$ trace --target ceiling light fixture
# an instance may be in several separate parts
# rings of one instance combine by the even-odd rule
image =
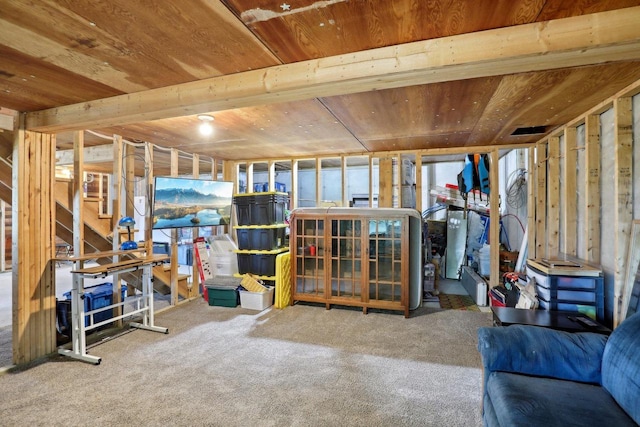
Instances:
[[[210,136],[213,132],[213,128],[211,123],[214,119],[214,117],[210,115],[198,115],[197,117],[201,122],[200,126],[199,127],[199,131],[202,136]]]

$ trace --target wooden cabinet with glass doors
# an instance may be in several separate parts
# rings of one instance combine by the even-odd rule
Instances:
[[[316,208],[303,208],[292,211],[291,219],[292,283],[292,302],[299,301],[325,303],[327,310],[333,305],[360,306],[365,313],[370,308],[404,311],[405,318],[409,316],[409,218],[401,210],[394,214],[386,210],[384,216],[377,215],[375,209],[341,208],[320,209]]]

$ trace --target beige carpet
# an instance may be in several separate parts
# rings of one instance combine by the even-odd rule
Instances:
[[[97,366],[56,355],[38,364],[0,376],[0,398],[1,425],[37,425],[94,426],[108,425],[263,426],[480,426],[481,373],[476,336],[477,327],[491,325],[491,314],[435,309],[418,309],[407,319],[397,313],[374,311],[364,316],[360,310],[302,305],[259,313],[239,308],[211,307],[200,299],[156,315],[156,325],[170,327],[169,335],[135,330],[91,348],[89,353],[103,357],[102,364]]]

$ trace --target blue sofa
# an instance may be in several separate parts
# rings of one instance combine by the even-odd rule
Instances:
[[[483,422],[486,426],[639,426],[640,422],[640,313],[636,313],[621,323],[609,337],[594,333],[571,333],[533,326],[516,325],[501,327],[483,327],[478,330],[478,347],[484,368],[483,391]]]

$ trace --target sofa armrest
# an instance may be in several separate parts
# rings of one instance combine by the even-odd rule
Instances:
[[[501,371],[599,384],[601,383],[601,361],[607,339],[605,335],[587,332],[572,333],[534,326],[520,325],[501,327],[483,327],[478,329],[478,349],[480,353],[485,373],[485,381],[491,371]]]

